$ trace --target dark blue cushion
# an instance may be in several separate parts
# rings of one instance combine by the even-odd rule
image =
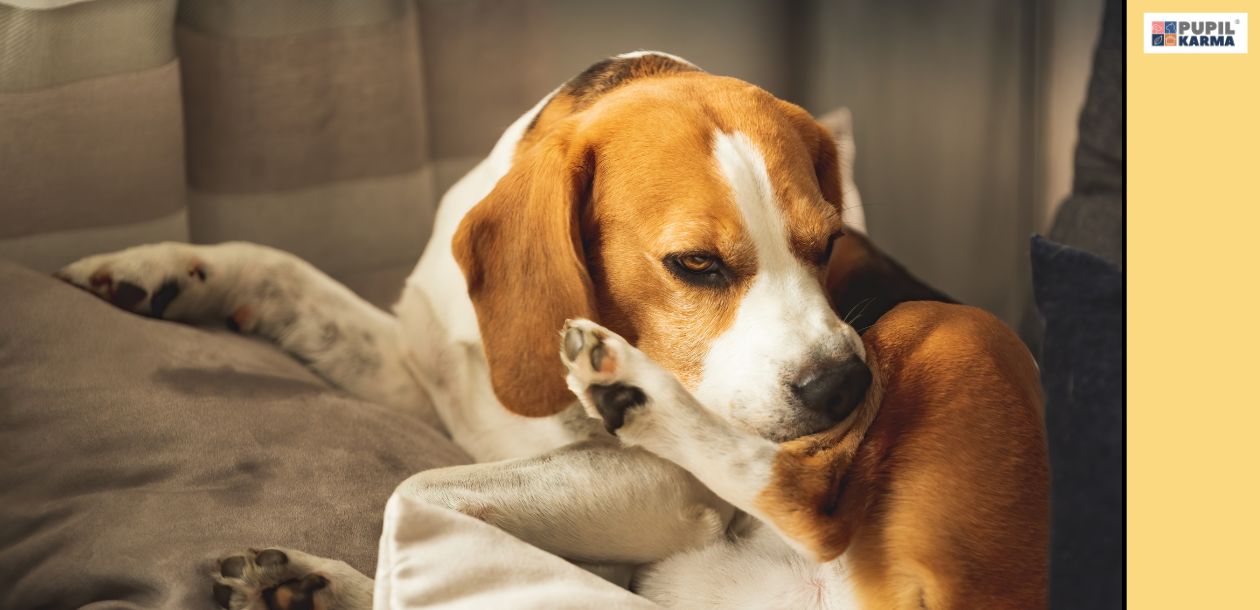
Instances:
[[[1123,507],[1123,279],[1121,269],[1094,255],[1035,235],[1031,247],[1035,299],[1045,325],[1040,366],[1046,401],[1046,418],[1052,474],[1051,608],[1083,610],[1123,607],[1124,584]]]

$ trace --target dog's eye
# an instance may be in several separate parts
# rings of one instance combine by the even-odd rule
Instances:
[[[833,252],[836,241],[845,235],[844,230],[839,230],[830,236],[826,247],[820,257],[814,262],[819,266],[825,266],[828,264]]]
[[[679,263],[688,271],[694,273],[708,273],[716,270],[717,263],[715,259],[707,255],[693,254],[690,254],[679,257]]]
[[[730,282],[729,275],[720,258],[713,254],[692,252],[669,255],[664,260],[665,267],[675,276],[684,281],[694,285],[707,286],[723,286]]]

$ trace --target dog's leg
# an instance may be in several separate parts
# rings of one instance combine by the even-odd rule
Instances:
[[[407,369],[396,318],[368,304],[345,287],[294,255],[255,244],[232,242],[215,245],[160,243],[84,258],[56,272],[57,277],[77,285],[126,310],[158,318],[193,323],[214,322],[269,339],[339,387],[371,401],[407,409],[427,404],[421,388]]]
[[[680,467],[640,449],[626,449],[610,439],[576,443],[537,457],[435,469],[419,473],[403,483],[396,493],[417,498],[476,517],[544,550],[579,562],[640,564],[656,561],[680,551],[700,547],[722,537],[735,511]]]
[[[845,440],[812,451],[783,450],[792,444],[779,445],[743,429],[705,408],[670,374],[616,334],[587,320],[570,320],[566,325],[561,346],[562,358],[569,370],[567,381],[590,415],[603,419],[605,426],[627,445],[641,447],[682,466],[723,499],[773,528],[794,549],[820,560],[834,558],[833,547],[817,544],[812,527],[826,532],[820,525],[829,519],[820,497],[813,493],[788,494],[787,504],[768,506],[765,498],[785,485],[774,469],[783,459],[796,459],[799,452],[839,466],[835,451],[850,451],[857,445],[854,437],[843,437],[845,429],[827,432]],[[860,408],[845,428],[863,431],[873,418],[875,409]],[[818,469],[825,478],[838,474],[837,469]]]
[[[214,579],[213,596],[220,606],[229,610],[368,610],[372,608],[373,581],[343,562],[321,558],[290,549],[269,548],[259,551],[250,550],[221,558],[212,574]]]

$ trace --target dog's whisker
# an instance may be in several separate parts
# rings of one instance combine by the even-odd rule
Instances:
[[[864,300],[861,304],[861,310],[856,314],[855,319],[859,317],[865,313],[865,311],[869,306],[875,299],[874,295]]]
[[[842,320],[846,324],[850,324],[851,320],[854,320],[864,312],[866,307],[874,300],[874,297],[869,297],[859,302],[852,307]],[[859,307],[863,308],[859,311],[857,311]]]

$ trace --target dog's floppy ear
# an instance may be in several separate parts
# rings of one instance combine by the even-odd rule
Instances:
[[[814,140],[812,148],[815,172],[823,197],[840,211],[842,218],[847,223],[848,219],[844,217],[844,208],[846,204],[843,197],[842,180],[839,155],[833,134],[819,123],[811,119],[810,123]]]
[[[565,370],[559,357],[559,332],[567,318],[596,318],[592,284],[586,268],[580,232],[580,212],[593,169],[589,155],[576,149],[570,139],[557,133],[519,151],[510,171],[495,185],[494,190],[464,217],[453,239],[453,253],[464,274],[476,312],[495,393],[505,408],[525,416],[546,416],[560,411],[575,400],[564,381]]]
[[[817,181],[823,198],[840,212],[843,218],[844,199],[839,155],[834,134],[820,123],[802,107],[792,103],[776,99],[775,101],[792,126],[796,130],[812,159]]]

